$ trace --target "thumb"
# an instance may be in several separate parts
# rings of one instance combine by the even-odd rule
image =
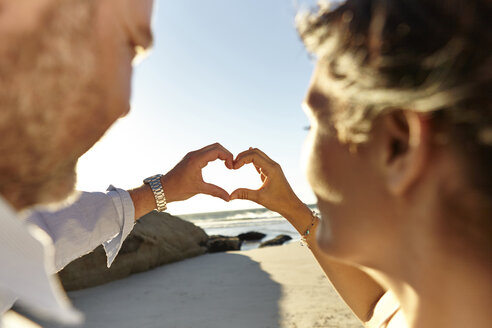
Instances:
[[[258,190],[254,190],[242,188],[236,190],[231,194],[230,199],[233,200],[237,199],[248,200],[253,201],[258,203],[259,197],[259,192]]]
[[[204,183],[201,189],[202,189],[201,193],[206,194],[223,199],[224,201],[229,202],[230,200],[230,195],[223,189],[213,184],[208,183]]]

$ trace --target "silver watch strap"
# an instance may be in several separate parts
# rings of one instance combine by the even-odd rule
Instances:
[[[145,184],[149,184],[154,195],[157,207],[157,211],[162,212],[166,210],[167,208],[167,204],[161,181],[162,174],[158,174],[147,178],[143,181]]]

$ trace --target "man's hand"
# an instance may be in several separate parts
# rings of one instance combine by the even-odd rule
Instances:
[[[224,161],[227,168],[233,169],[233,155],[221,145],[217,143],[189,153],[168,173],[161,177],[161,181],[166,199],[168,203],[185,200],[190,198],[198,194],[206,194],[220,198],[227,202],[230,200],[230,195],[223,189],[215,185],[204,182],[202,174],[202,169],[210,162],[220,159]],[[155,198],[150,187],[145,184],[138,188],[129,191],[131,197],[134,204],[136,220],[156,208]]]
[[[227,202],[230,200],[229,194],[224,190],[216,185],[204,182],[202,174],[202,169],[210,162],[220,159],[225,162],[225,166],[229,169],[233,169],[233,155],[219,143],[217,143],[203,148],[199,150],[188,153],[173,169],[161,178],[162,185],[168,202],[179,201],[185,200],[197,194],[206,194],[220,198]]]

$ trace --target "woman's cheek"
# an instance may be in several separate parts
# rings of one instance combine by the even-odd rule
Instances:
[[[303,144],[301,155],[301,166],[306,178],[307,178],[308,182],[310,182],[310,178],[311,162],[313,160],[312,156],[314,143],[314,134],[312,128],[310,128],[309,132],[306,137]]]
[[[307,157],[306,172],[308,180],[313,191],[320,200],[336,203],[340,202],[340,194],[331,186],[332,181],[338,173],[336,172],[337,162],[337,152],[336,143],[332,139],[333,137],[324,133],[318,129],[318,130],[313,131],[310,142],[309,151]]]

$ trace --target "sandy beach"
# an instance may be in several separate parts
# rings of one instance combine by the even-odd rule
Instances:
[[[295,243],[288,245],[244,251],[213,254],[208,254],[165,266],[104,285],[75,292],[69,294],[75,306],[86,314],[86,321],[83,327],[154,328],[160,327],[181,328],[238,328],[247,327],[272,328],[279,327],[300,328],[304,327],[347,328],[360,328],[361,324],[339,298],[324,275],[307,248]]]

